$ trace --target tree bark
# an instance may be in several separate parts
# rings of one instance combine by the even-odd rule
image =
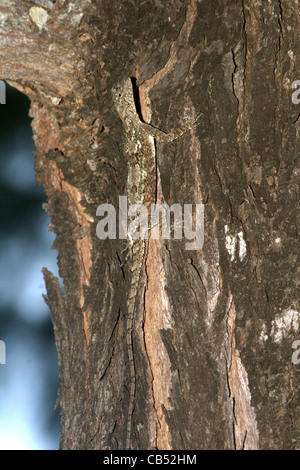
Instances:
[[[293,344],[299,328],[299,131],[299,105],[292,100],[293,82],[300,78],[299,55],[299,1],[179,1],[87,0],[46,2],[42,5],[28,0],[0,0],[0,77],[30,96],[32,125],[36,148],[35,165],[38,183],[45,188],[58,257],[59,272],[64,284],[63,293],[56,278],[44,268],[48,304],[52,314],[60,367],[61,449],[125,449],[130,373],[125,339],[126,305],[130,284],[130,267],[125,257],[126,240],[100,240],[96,234],[96,208],[104,202],[118,208],[119,195],[126,195],[127,164],[125,130],[112,104],[110,89],[128,76],[136,79],[142,118],[161,130],[170,131],[182,127],[187,116],[201,112],[200,124],[173,143],[157,143],[159,194],[166,204],[205,204],[204,244],[202,250],[186,251],[185,240],[149,240],[146,264],[146,281],[135,320],[133,336],[136,383],[134,411],[132,418],[132,447],[136,449],[295,449],[300,447],[299,406],[299,365],[292,360]]]

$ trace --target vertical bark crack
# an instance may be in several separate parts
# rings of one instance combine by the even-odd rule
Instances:
[[[249,387],[247,371],[243,365],[240,357],[239,352],[236,348],[235,335],[235,327],[236,313],[234,301],[231,295],[227,317],[227,323],[228,345],[227,353],[228,363],[228,384],[233,405],[233,418],[234,416],[233,428],[235,447],[238,450],[252,450],[259,449],[259,438],[255,411],[251,404],[251,395]]]

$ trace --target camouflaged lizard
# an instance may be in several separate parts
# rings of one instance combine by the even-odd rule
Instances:
[[[129,165],[127,184],[127,193],[129,205],[142,204],[149,210],[151,205],[156,203],[157,178],[156,163],[156,156],[154,140],[171,142],[179,137],[189,129],[193,127],[198,118],[185,128],[168,134],[141,121],[137,112],[134,98],[132,81],[129,77],[119,85],[112,89],[113,102],[125,129],[128,141]],[[132,445],[131,431],[136,385],[136,379],[133,344],[133,335],[135,312],[137,305],[137,298],[140,291],[146,254],[146,238],[141,237],[131,241],[130,252],[131,250],[132,265],[131,269],[132,273],[131,283],[127,303],[126,336],[130,373],[129,402],[126,433],[126,449],[130,449]]]

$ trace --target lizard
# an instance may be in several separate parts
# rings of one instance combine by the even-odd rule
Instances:
[[[138,114],[134,98],[132,79],[128,78],[112,89],[112,97],[115,108],[123,124],[127,136],[129,159],[129,168],[127,182],[128,201],[130,205],[137,204],[142,204],[149,210],[150,205],[156,202],[157,176],[155,140],[167,142],[172,142],[194,126],[199,116],[190,124],[176,132],[166,133],[146,123],[142,122]],[[130,372],[129,402],[127,419],[126,436],[126,450],[131,448],[132,417],[133,413],[136,388],[136,377],[133,344],[133,334],[136,305],[146,257],[146,238],[141,237],[131,240],[132,274],[130,287],[127,301],[126,334],[126,341]]]

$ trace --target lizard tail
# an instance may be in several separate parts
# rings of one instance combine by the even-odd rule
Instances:
[[[133,246],[133,255],[134,259],[138,259],[139,263],[134,266],[132,277],[131,285],[128,298],[128,310],[126,326],[126,338],[130,371],[129,405],[128,410],[126,437],[126,450],[130,450],[131,446],[132,414],[133,414],[136,385],[136,378],[133,349],[133,331],[136,300],[138,293],[142,266],[144,254],[144,245],[141,240],[137,240]]]

